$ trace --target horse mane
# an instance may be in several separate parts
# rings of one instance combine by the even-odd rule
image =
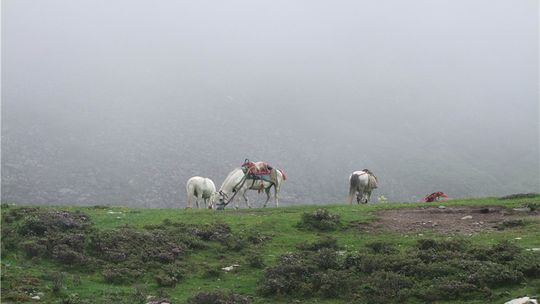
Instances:
[[[232,177],[232,175],[236,173],[239,170],[241,170],[241,168],[236,168],[230,172],[225,179],[222,184],[219,190],[220,191],[224,190],[223,189],[223,186],[227,184]]]

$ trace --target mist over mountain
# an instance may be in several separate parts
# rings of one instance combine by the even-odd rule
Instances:
[[[392,201],[414,201],[434,191],[443,191],[454,198],[540,191],[538,36],[538,3],[534,1],[370,1],[362,2],[292,1],[226,1],[56,1],[3,0],[2,4],[2,201],[30,204],[117,204],[145,207],[185,207],[185,181],[194,174],[212,178],[218,187],[230,171],[247,159],[265,161],[286,171],[288,179],[282,187],[281,204],[344,202],[348,189],[348,175],[353,171],[369,167],[381,181],[371,200],[382,194]]]

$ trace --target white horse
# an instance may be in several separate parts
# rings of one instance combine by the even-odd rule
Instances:
[[[222,206],[229,202],[232,198],[236,203],[236,208],[239,208],[239,199],[237,195],[241,195],[246,203],[247,207],[251,208],[246,192],[248,190],[255,190],[260,191],[264,190],[267,196],[266,200],[263,207],[265,207],[270,199],[270,191],[273,186],[274,188],[274,198],[276,207],[279,207],[279,195],[282,182],[287,179],[282,171],[276,168],[276,183],[264,180],[247,178],[244,180],[245,173],[241,168],[237,168],[230,172],[226,178],[218,191],[219,201]]]
[[[198,209],[199,207],[199,201],[201,198],[204,202],[206,207],[212,209],[214,206],[216,195],[216,187],[214,183],[211,179],[197,176],[191,178],[187,181],[186,188],[187,194],[188,204],[187,208],[192,208],[192,200],[194,197]]]
[[[368,203],[370,199],[371,193],[373,189],[377,188],[378,181],[371,171],[365,169],[360,171],[356,171],[351,174],[349,178],[349,183],[350,187],[349,190],[348,203],[352,204],[353,197],[356,193],[357,199],[357,203]]]

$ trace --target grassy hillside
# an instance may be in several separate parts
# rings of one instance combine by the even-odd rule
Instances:
[[[488,213],[498,209],[497,214],[510,220],[473,223],[497,228],[471,232],[443,232],[428,227],[412,230],[386,229],[376,223],[386,209],[417,210],[427,204],[392,204],[306,206],[281,208],[228,210],[142,209],[100,206],[88,207],[35,207],[2,204],[2,303],[40,302],[45,303],[143,303],[166,298],[175,303],[211,303],[221,296],[224,303],[338,303],[366,303],[376,301],[396,302],[485,303],[487,299],[500,302],[522,295],[540,295],[540,252],[531,250],[540,247],[540,221],[536,208],[540,208],[540,196],[505,200],[490,198],[447,201],[443,203],[447,210],[467,205],[471,212]],[[524,206],[530,209],[517,212],[511,209]],[[221,268],[238,265],[228,272]]]

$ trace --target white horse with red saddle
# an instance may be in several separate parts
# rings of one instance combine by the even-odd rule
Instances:
[[[281,186],[284,180],[286,180],[286,176],[282,170],[270,167],[266,162],[252,162],[246,160],[241,168],[237,168],[230,172],[219,189],[218,194],[219,202],[217,208],[222,209],[232,201],[236,201],[236,208],[239,208],[239,201],[238,194],[243,197],[247,207],[252,208],[246,195],[246,190],[256,190],[260,192],[264,190],[267,196],[266,200],[263,207],[265,207],[270,199],[270,191],[273,186],[274,190],[274,199],[277,208],[279,205],[279,195]]]
[[[367,169],[362,169],[364,170],[354,172],[350,175],[349,180],[349,186],[350,184],[348,199],[348,203],[351,204],[355,193],[357,198],[357,203],[367,203],[369,202],[372,190],[377,188],[378,180],[375,176],[371,171]]]

